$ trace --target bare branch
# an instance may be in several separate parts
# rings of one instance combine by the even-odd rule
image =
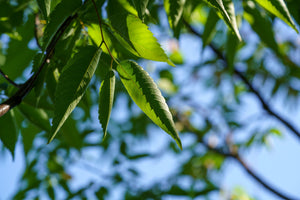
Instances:
[[[234,68],[234,72],[247,86],[252,93],[257,97],[265,111],[275,118],[280,121],[287,127],[291,130],[298,139],[300,139],[300,133],[292,123],[287,120],[278,113],[275,111],[273,109],[266,101],[256,88],[253,85],[246,77],[244,74],[235,67]],[[228,64],[227,59],[226,59],[221,50],[218,49],[214,44],[210,43],[209,46],[218,57],[222,60],[223,60],[227,68]],[[184,22],[188,30],[192,33],[200,38],[202,38],[202,34],[198,33],[190,24],[185,21]]]
[[[0,74],[10,83],[14,86],[18,88],[20,88],[20,85],[16,83],[12,80],[0,69]]]

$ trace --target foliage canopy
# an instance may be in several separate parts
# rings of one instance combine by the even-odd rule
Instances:
[[[53,199],[63,194],[66,199],[79,198],[105,198],[113,193],[112,185],[123,184],[126,192],[118,192],[125,199],[139,199],[144,196],[156,200],[170,195],[188,197],[209,196],[214,192],[221,190],[220,185],[211,177],[221,173],[225,162],[230,159],[237,161],[248,173],[273,194],[285,199],[291,199],[288,195],[275,189],[248,168],[241,155],[245,151],[257,145],[264,146],[270,136],[281,135],[281,130],[271,122],[241,122],[239,110],[244,106],[242,99],[249,94],[254,94],[264,111],[288,128],[291,133],[300,138],[299,129],[274,109],[265,98],[285,93],[288,104],[294,105],[293,99],[298,101],[299,92],[300,64],[299,55],[295,55],[300,49],[295,37],[280,40],[281,35],[274,30],[284,27],[291,34],[297,34],[300,21],[300,12],[297,8],[297,0],[247,0],[243,1],[221,0],[84,0],[18,0],[12,1],[0,0],[0,33],[1,37],[0,68],[0,144],[14,156],[19,134],[22,142],[26,164],[20,187],[12,199],[31,199],[45,197]],[[105,159],[111,167],[106,183],[91,182],[77,190],[71,187],[72,178],[67,171],[72,164],[81,162],[71,157],[81,158],[90,148],[112,157]],[[162,183],[155,183],[148,188],[131,185],[141,175],[134,166],[126,163],[163,156],[164,152],[176,156],[178,168],[166,181],[166,186]],[[184,51],[194,55],[190,50],[180,49],[177,43],[192,35],[203,44],[198,47],[202,51],[198,63],[192,63],[184,59]],[[175,140],[162,145],[163,151],[154,152],[145,147],[145,138],[153,132],[159,132],[154,123]],[[203,94],[211,89],[214,97],[207,97],[208,102],[203,101]],[[161,46],[162,38],[168,38],[169,49]],[[241,140],[238,135],[240,131],[247,132]],[[155,64],[159,66],[154,72],[148,73]],[[188,176],[187,187],[180,183]],[[125,115],[125,121],[116,115]],[[205,92],[195,86],[205,87]],[[217,136],[217,143],[210,141]],[[97,174],[104,178],[107,174]],[[232,193],[233,200],[237,193]]]

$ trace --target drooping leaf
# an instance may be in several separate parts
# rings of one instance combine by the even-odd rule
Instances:
[[[215,11],[212,9],[210,9],[206,22],[204,28],[203,34],[202,36],[203,48],[208,44],[210,43],[213,38],[215,33],[215,29],[216,25],[219,20],[219,18]]]
[[[257,9],[257,6],[251,1],[249,1],[244,4],[244,15],[245,19],[249,22],[252,27],[252,28],[258,35],[263,43],[264,43],[269,47],[276,53],[279,53],[279,48],[275,38],[271,22],[270,21],[265,14],[264,16],[263,13]]]
[[[65,121],[74,109],[81,99],[91,79],[94,74],[99,61],[100,56],[102,51],[100,47],[98,50],[92,47],[87,47],[80,49],[78,53],[76,54],[63,71],[59,79],[59,80],[55,95],[56,96],[53,124],[50,137],[49,142],[51,142]]]
[[[223,0],[224,7],[227,12],[230,19],[230,25],[233,31],[237,37],[239,41],[242,41],[242,39],[239,33],[238,26],[236,18],[235,10],[234,5],[232,0]]]
[[[9,112],[4,115],[0,118],[0,125],[1,129],[0,134],[0,139],[5,147],[9,150],[12,155],[13,159],[14,158],[14,154],[15,146],[17,142],[18,134],[13,110],[10,110]]]
[[[111,69],[107,74],[104,80],[102,81],[100,89],[99,100],[99,120],[102,126],[103,130],[103,138],[105,138],[108,124],[113,104],[114,95],[115,83],[115,75],[113,71]]]
[[[298,33],[300,33],[299,32],[296,27],[294,22],[284,1],[285,0],[254,0],[264,8],[276,16],[281,19],[291,27]]]
[[[43,43],[43,50],[45,50],[54,36],[55,34],[66,19],[70,16],[81,6],[82,2],[81,0],[62,0],[55,8],[51,13],[49,17],[49,22],[46,27],[45,29]]]
[[[240,41],[242,40],[238,29],[237,26],[235,18],[234,6],[231,0],[205,0],[208,4],[209,5],[215,9],[219,15],[224,21],[227,25],[235,34]]]
[[[116,1],[109,0],[108,4],[107,9],[108,16],[110,20],[112,26],[121,37],[130,45],[130,47],[136,51],[137,56],[147,59],[157,61],[166,62],[174,67],[174,64],[170,61],[151,31],[149,30],[147,25],[142,22],[138,17],[130,13],[126,10]]]
[[[32,123],[41,129],[41,130],[50,131],[50,124],[48,116],[46,112],[42,109],[34,108],[34,107],[24,103],[21,103],[18,107],[18,108],[20,111],[25,117],[27,119]]]
[[[173,29],[174,35],[177,39],[179,36],[180,32],[182,24],[183,24],[181,20],[185,3],[185,0],[165,0],[164,3],[165,9],[167,13],[169,18],[169,22],[172,29]]]
[[[141,66],[134,62],[130,61],[123,61],[117,66],[117,70],[121,78],[121,80],[126,89],[133,100],[150,119],[161,128],[174,138],[179,147],[182,148],[181,142],[173,121],[172,116],[166,103],[161,93],[152,79],[147,72],[143,70]]]

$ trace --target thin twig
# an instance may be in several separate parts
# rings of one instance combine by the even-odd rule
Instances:
[[[95,9],[98,20],[100,30],[102,41],[104,44],[110,55],[113,60],[115,60],[111,53],[109,48],[105,41],[102,27],[102,22],[97,8],[96,4],[94,0],[92,0],[93,5]]]
[[[77,14],[72,15],[74,16],[69,16],[59,28],[52,39],[46,50],[46,53],[44,57],[43,61],[39,67],[38,71],[29,78],[20,88],[16,93],[7,100],[4,102],[0,104],[0,117],[7,113],[8,111],[21,103],[23,99],[33,88],[39,75],[43,69],[46,64],[48,59],[52,56],[54,49],[58,41],[61,37],[66,29],[77,16]]]
[[[234,68],[234,72],[247,86],[250,90],[258,99],[262,105],[262,106],[269,115],[273,116],[280,121],[287,127],[291,130],[298,139],[300,139],[300,133],[296,128],[296,127],[289,122],[283,117],[278,113],[271,108],[271,107],[262,96],[259,92],[246,77],[244,74],[235,67]],[[228,64],[227,60],[223,54],[214,44],[210,43],[209,46],[218,57],[222,60],[223,60],[227,68]],[[200,38],[202,38],[202,34],[198,33],[190,24],[185,21],[184,22],[189,31]]]
[[[9,83],[18,88],[20,88],[20,85],[16,83],[12,80],[0,69],[0,73]]]

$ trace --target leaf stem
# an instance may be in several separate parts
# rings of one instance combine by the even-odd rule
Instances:
[[[103,42],[112,59],[115,60],[113,56],[112,55],[112,54],[108,46],[105,41],[102,27],[102,23],[98,10],[96,5],[95,0],[92,0],[93,5],[95,9],[95,10],[98,20],[100,31],[101,36],[102,40],[101,44]]]

